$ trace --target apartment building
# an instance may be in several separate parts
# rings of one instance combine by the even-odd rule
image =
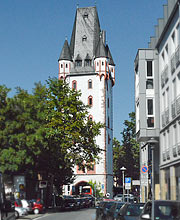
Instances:
[[[154,178],[155,198],[176,200],[180,200],[180,50],[179,46],[180,40],[180,30],[179,26],[180,18],[180,0],[167,0],[167,4],[163,6],[163,18],[159,18],[155,27],[155,36],[151,37],[147,48],[138,50],[135,60],[135,92],[136,126],[137,141],[140,143],[141,148],[140,152],[141,162],[140,166],[148,166],[149,172],[144,174],[141,170],[141,200],[144,201],[151,197],[152,181],[152,161],[154,168]],[[152,146],[154,146],[154,150],[152,152]]]

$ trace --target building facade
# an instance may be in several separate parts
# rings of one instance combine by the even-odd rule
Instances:
[[[136,127],[137,139],[140,143],[141,149],[141,167],[146,164],[149,169],[149,175],[141,172],[141,196],[142,201],[146,201],[149,197],[151,189],[151,175],[152,153],[150,140],[153,138],[155,141],[154,160],[155,194],[155,198],[176,200],[180,200],[180,64],[180,51],[179,47],[180,39],[180,30],[179,26],[180,18],[180,0],[167,0],[167,4],[163,6],[163,18],[158,19],[158,23],[155,27],[155,36],[150,38],[148,49],[139,49],[135,61],[135,89],[136,121]]]
[[[87,7],[85,8],[77,8],[70,44],[65,40],[59,59],[59,79],[66,80],[72,89],[80,90],[82,94],[80,99],[91,107],[89,111],[89,118],[95,121],[105,124],[105,128],[101,129],[101,134],[96,138],[96,142],[100,147],[103,150],[100,156],[100,161],[95,161],[92,165],[92,169],[83,171],[77,166],[74,167],[74,171],[76,178],[73,184],[64,187],[64,194],[81,193],[82,187],[88,184],[89,180],[101,185],[101,190],[103,194],[110,193],[112,196],[113,182],[113,154],[112,150],[113,132],[113,110],[112,106],[113,96],[112,90],[115,82],[115,66],[108,46],[106,43],[106,32],[101,30],[97,11],[96,7]]]

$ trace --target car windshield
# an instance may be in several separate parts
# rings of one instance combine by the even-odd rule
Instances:
[[[124,215],[131,216],[139,216],[141,214],[143,207],[143,205],[139,205],[131,204],[133,205],[128,205],[127,207],[126,214]]]

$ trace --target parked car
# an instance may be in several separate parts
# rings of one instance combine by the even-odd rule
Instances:
[[[170,220],[179,220],[180,218],[180,203],[179,201],[161,200],[155,200],[154,203],[154,219],[163,220],[165,219]],[[145,205],[140,216],[139,220],[151,220],[152,214],[152,201],[148,201]]]
[[[103,201],[101,202],[100,202],[99,206],[96,210],[96,220],[105,220],[108,212],[111,207],[115,201]]]
[[[32,207],[32,203],[31,203],[27,200],[23,199],[21,200],[22,206],[22,207],[26,209],[28,213],[32,213],[33,211]]]
[[[39,199],[33,199],[29,201],[32,205],[32,210],[34,214],[38,214],[43,212],[44,211],[44,207],[43,202]]]
[[[78,209],[78,204],[76,199],[72,196],[64,196],[63,199],[63,209],[70,209],[74,210]]]
[[[120,208],[120,212],[119,210],[117,217],[116,216],[115,220],[138,220],[141,213],[143,209],[144,205],[144,203],[126,203]]]
[[[15,218],[19,218],[19,217],[27,215],[28,213],[26,209],[22,207],[19,207],[15,206]]]
[[[119,202],[117,201],[113,203],[107,214],[106,219],[107,220],[114,220],[117,216],[120,209],[125,203],[123,202]]]
[[[123,202],[123,194],[116,194],[118,195],[114,196],[114,200],[118,201]]]

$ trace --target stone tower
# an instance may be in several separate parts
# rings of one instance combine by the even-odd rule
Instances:
[[[100,156],[101,160],[97,163],[92,164],[92,169],[88,170],[84,172],[76,166],[74,169],[76,176],[74,183],[69,186],[64,186],[64,194],[80,193],[83,186],[87,184],[91,180],[96,182],[101,185],[101,190],[105,196],[108,192],[112,196],[113,182],[113,154],[112,150],[113,140],[113,95],[112,91],[115,81],[115,65],[112,58],[109,47],[106,43],[106,32],[101,30],[97,11],[96,7],[86,7],[84,8],[77,8],[70,44],[65,40],[59,59],[59,79],[63,79],[67,81],[72,89],[81,90],[82,95],[81,98],[84,103],[90,105],[89,116],[91,119],[97,122],[99,121],[106,125],[102,130],[100,135],[96,138],[96,142],[104,151]]]

